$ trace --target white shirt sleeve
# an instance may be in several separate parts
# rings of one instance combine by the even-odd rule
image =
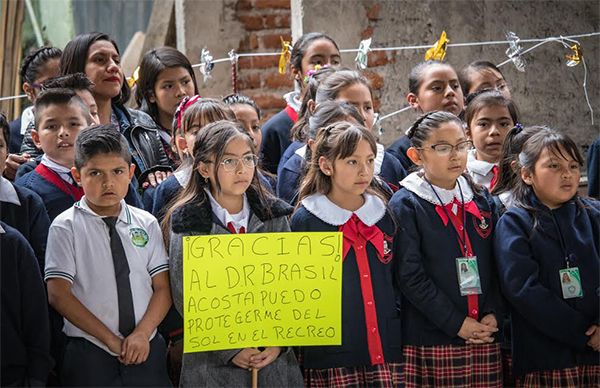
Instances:
[[[76,274],[75,255],[73,235],[72,229],[64,226],[53,223],[50,228],[47,243],[45,261],[45,273],[44,280],[47,281],[51,278],[62,278],[72,283]]]
[[[148,226],[149,239],[152,247],[147,267],[149,275],[152,277],[161,272],[168,271],[169,267],[168,260],[168,255],[165,246],[161,230],[157,220],[155,218]]]

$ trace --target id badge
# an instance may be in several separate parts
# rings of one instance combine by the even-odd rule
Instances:
[[[581,285],[581,280],[579,271],[578,267],[572,267],[560,270],[559,269],[559,273],[562,291],[563,297],[565,299],[578,298],[583,296],[583,293]]]
[[[471,256],[469,257],[461,257],[456,259],[457,274],[461,296],[472,295],[478,295],[482,293],[477,261],[477,256]]]

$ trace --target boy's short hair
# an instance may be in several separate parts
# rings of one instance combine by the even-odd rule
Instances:
[[[37,131],[44,109],[51,105],[67,105],[74,104],[81,108],[83,117],[85,118],[88,125],[93,123],[90,113],[89,108],[82,99],[78,96],[74,90],[63,88],[57,88],[55,89],[49,89],[42,91],[36,99],[34,108],[35,118],[35,127]]]
[[[67,89],[71,89],[77,91],[86,90],[92,92],[93,88],[96,85],[83,73],[76,73],[55,77],[50,79],[44,82],[42,86],[42,90],[62,88]]]
[[[5,143],[6,143],[6,147],[8,148],[10,143],[10,132],[8,120],[4,114],[0,112],[0,125],[2,133],[3,134]]]
[[[75,143],[75,158],[74,163],[76,168],[79,170],[85,166],[90,159],[99,154],[119,154],[127,164],[131,164],[131,156],[127,141],[114,124],[102,124],[91,126],[81,131],[78,136]]]

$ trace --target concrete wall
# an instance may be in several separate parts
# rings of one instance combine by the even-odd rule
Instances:
[[[442,30],[446,30],[451,43],[503,40],[505,31],[513,31],[522,39],[564,35],[570,35],[600,31],[599,1],[501,1],[495,0],[473,1],[329,0],[294,0],[292,4],[302,6],[302,31],[322,31],[331,35],[343,49],[358,47],[359,41],[367,37],[373,37],[372,47],[384,47],[431,44],[437,40]],[[583,150],[599,135],[600,113],[600,37],[580,38],[588,69],[588,93],[595,112],[595,125],[591,124],[589,112],[583,93],[583,66],[568,68],[562,55],[569,53],[557,43],[549,43],[527,55],[528,65],[524,73],[518,72],[511,63],[501,68],[510,85],[512,94],[519,107],[524,124],[546,124],[564,131],[574,138]],[[380,99],[380,110],[383,115],[406,105],[405,97],[408,92],[408,74],[413,65],[423,60],[425,49],[371,54],[373,62],[368,70],[381,76],[384,85],[375,93]],[[496,46],[448,48],[446,61],[458,69],[474,60],[485,59],[497,64],[505,60],[505,45]],[[418,116],[414,112],[408,111],[385,121],[382,142],[388,145]],[[344,55],[344,64],[353,65],[354,55]],[[293,14],[300,11],[293,9]],[[522,46],[530,47],[531,43]]]

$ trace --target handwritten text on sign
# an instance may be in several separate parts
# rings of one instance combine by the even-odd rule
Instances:
[[[183,237],[184,251],[184,353],[192,352],[266,346],[333,345],[341,345],[342,234],[338,232],[312,232],[308,233],[272,233]]]

